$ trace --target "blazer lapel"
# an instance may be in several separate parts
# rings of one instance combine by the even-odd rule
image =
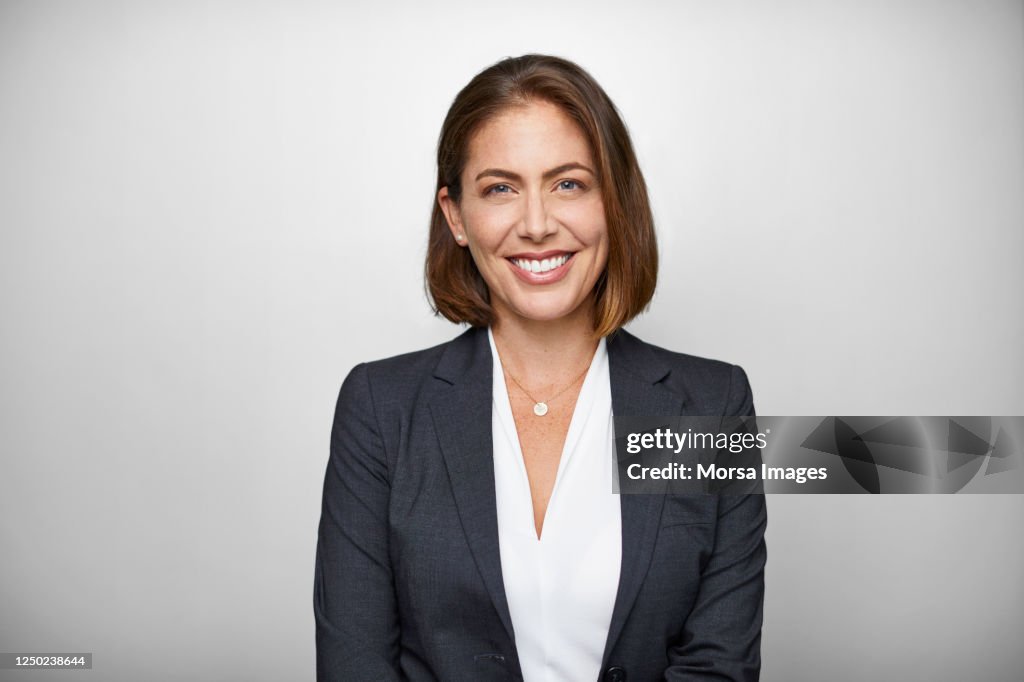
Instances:
[[[681,414],[685,398],[670,391],[658,382],[668,374],[669,368],[660,361],[646,344],[622,329],[608,338],[607,343],[613,410],[615,416],[656,416]],[[604,652],[602,669],[607,665],[609,656],[620,635],[646,575],[652,556],[665,497],[659,494],[621,494],[620,498],[622,521],[622,559],[619,585]]]
[[[510,639],[514,641],[514,634],[501,571],[495,491],[492,432],[493,364],[486,328],[472,328],[453,341],[440,360],[434,374],[441,384],[430,402],[430,408],[454,495],[462,527],[481,576]]]

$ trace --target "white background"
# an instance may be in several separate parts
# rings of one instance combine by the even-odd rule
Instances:
[[[0,674],[35,680],[296,680],[314,677],[312,574],[321,489],[336,390],[353,364],[443,342],[461,330],[429,314],[421,274],[434,178],[433,149],[447,105],[473,74],[502,57],[536,51],[569,57],[589,69],[616,102],[631,130],[652,196],[663,262],[652,310],[629,328],[648,342],[740,364],[749,372],[760,414],[1024,414],[1024,9],[1021,2],[726,2],[382,3],[357,7],[325,2],[1,2],[0,22],[0,651],[93,651],[93,672]],[[1007,680],[1024,670],[1022,496],[771,497],[770,501],[763,680]]]

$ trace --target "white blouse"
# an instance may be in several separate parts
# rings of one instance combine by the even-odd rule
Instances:
[[[621,515],[619,497],[612,493],[614,433],[609,369],[605,339],[600,341],[578,397],[559,464],[540,539],[536,535],[531,492],[498,352],[492,334],[488,331],[493,361],[493,447],[500,556],[505,589],[515,635],[515,642],[525,682],[563,682],[567,680],[593,680],[598,678],[619,581],[621,558]]]

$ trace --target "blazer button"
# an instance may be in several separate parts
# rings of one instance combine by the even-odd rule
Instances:
[[[605,682],[625,682],[627,678],[625,669],[618,666],[612,666],[607,669],[604,676]]]

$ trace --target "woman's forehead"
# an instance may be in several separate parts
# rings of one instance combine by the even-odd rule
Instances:
[[[483,124],[469,140],[466,170],[497,167],[522,173],[539,172],[573,162],[593,168],[592,154],[586,137],[576,122],[558,106],[545,101],[537,101],[504,110]]]

